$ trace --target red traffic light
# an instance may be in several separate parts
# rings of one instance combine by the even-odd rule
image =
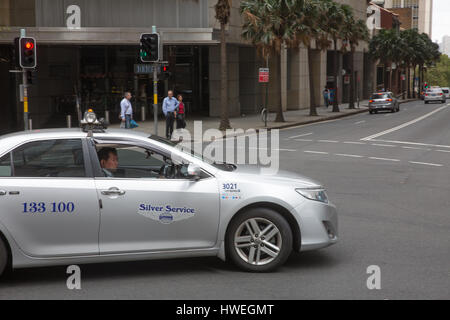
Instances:
[[[34,44],[31,42],[26,42],[25,47],[27,49],[33,49],[34,48]]]
[[[163,66],[163,71],[166,72],[168,68],[166,67],[168,66]]]

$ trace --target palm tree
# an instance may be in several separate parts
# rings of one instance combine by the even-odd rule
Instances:
[[[322,4],[325,14],[320,22],[321,28],[323,30],[330,36],[333,42],[334,46],[334,69],[335,93],[335,97],[333,103],[333,112],[339,112],[337,83],[338,83],[339,70],[338,65],[338,51],[337,44],[342,35],[342,27],[345,20],[345,16],[352,9],[346,5],[342,5],[337,3],[332,0],[321,0]]]
[[[370,53],[375,60],[380,60],[385,66],[389,66],[390,69],[388,83],[388,88],[391,89],[392,83],[392,67],[391,67],[393,63],[400,64],[402,57],[402,51],[405,46],[403,43],[403,41],[396,30],[392,29],[386,30],[382,29],[379,33],[372,38],[369,44],[369,49]]]
[[[299,14],[304,11],[305,0],[247,0],[241,2],[240,10],[244,20],[242,28],[242,37],[250,42],[257,47],[266,59],[272,56],[280,57],[280,53],[283,46],[292,47],[298,47],[300,39],[296,34],[303,19],[299,19]],[[282,108],[281,97],[280,93],[278,108],[275,122],[285,122]],[[278,74],[276,78],[281,80],[281,64],[277,69]]]
[[[359,45],[359,41],[368,41],[369,35],[366,22],[359,19],[356,21],[352,12],[345,12],[345,19],[342,30],[342,38],[344,42],[343,50],[347,50],[347,43],[350,47],[350,86],[349,105],[349,109],[354,109],[355,92],[354,86],[355,82],[354,75],[354,54],[358,45]]]
[[[303,44],[307,47],[308,53],[309,82],[310,94],[310,116],[318,116],[316,107],[317,107],[315,99],[315,91],[312,58],[313,53],[312,42],[315,41],[315,49],[321,51],[325,50],[329,47],[330,43],[328,36],[321,23],[326,15],[326,11],[321,0],[310,0],[305,2],[304,13],[300,18],[301,20],[298,25],[297,36]]]
[[[219,0],[215,6],[215,15],[216,19],[220,22],[220,52],[221,60],[220,67],[221,79],[220,100],[221,116],[219,129],[223,131],[224,130],[231,128],[228,113],[228,85],[227,62],[226,43],[225,30],[226,26],[229,22],[231,13],[232,0]]]

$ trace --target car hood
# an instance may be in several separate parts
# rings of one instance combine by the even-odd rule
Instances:
[[[277,174],[272,174],[266,170],[261,170],[262,168],[256,165],[236,165],[237,169],[233,173],[240,176],[245,175],[252,175],[252,181],[256,180],[260,181],[262,180],[270,182],[287,183],[294,184],[300,187],[313,187],[322,186],[322,184],[312,179],[297,173],[285,170],[278,170]]]

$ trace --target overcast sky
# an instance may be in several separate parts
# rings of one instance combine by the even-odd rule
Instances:
[[[433,18],[432,37],[434,41],[441,42],[444,35],[450,35],[450,0],[433,0]]]

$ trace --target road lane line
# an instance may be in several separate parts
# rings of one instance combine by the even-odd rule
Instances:
[[[356,158],[364,158],[364,156],[349,154],[334,154],[337,156],[347,157]]]
[[[367,137],[360,139],[363,141],[368,141],[387,134],[390,133],[394,132],[411,125],[425,119],[438,112],[446,108],[447,108],[447,106],[443,106],[433,111],[413,120],[392,128]]]
[[[358,125],[357,124],[365,123],[367,121],[363,120],[361,121],[355,122],[354,124]]]
[[[330,154],[327,152],[323,152],[315,151],[311,151],[305,150],[307,151],[303,151],[306,153],[319,154]]]
[[[396,162],[400,162],[400,160],[398,159],[381,158],[375,157],[369,157],[369,159],[376,160],[389,161]]]
[[[383,140],[379,139],[381,140],[372,140],[370,141],[377,142],[381,142],[392,143],[403,144],[421,146],[431,147],[444,148],[450,148],[450,145],[438,145],[422,143],[410,142],[401,141],[389,140]]]
[[[414,164],[426,165],[427,166],[441,167],[444,165],[440,164],[430,163],[419,162],[409,161],[409,163]]]
[[[311,142],[314,140],[308,139],[294,139],[295,141],[304,142]]]
[[[438,152],[450,153],[450,150],[434,150]]]
[[[421,150],[427,151],[431,151],[431,149],[416,147],[402,146],[402,148],[406,149]]]
[[[331,140],[318,140],[318,142],[331,143],[339,143],[339,141]]]
[[[389,147],[397,147],[394,145],[382,144],[378,144],[374,143],[370,145],[374,146]]]
[[[305,133],[307,134],[302,134],[294,136],[289,137],[288,139],[293,139],[302,137],[311,135],[314,133]]]
[[[366,145],[366,143],[362,142],[354,142],[350,141],[346,141],[342,143],[347,144],[363,145]]]

